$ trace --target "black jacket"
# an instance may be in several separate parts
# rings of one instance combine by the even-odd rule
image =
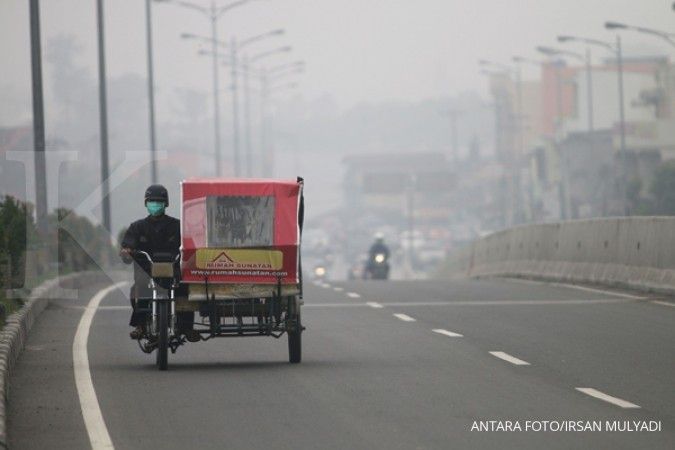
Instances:
[[[374,260],[375,256],[380,253],[384,254],[385,255],[385,259],[388,260],[390,255],[390,251],[388,247],[383,243],[376,242],[370,247],[369,254],[369,258],[371,261]]]
[[[163,215],[158,217],[148,216],[146,218],[133,222],[127,230],[121,243],[121,248],[129,248],[135,250],[145,251],[153,258],[155,253],[171,253],[173,256],[178,255],[180,247],[180,220],[166,215]],[[149,266],[144,256],[134,256],[134,279],[137,286],[143,286],[147,284]]]

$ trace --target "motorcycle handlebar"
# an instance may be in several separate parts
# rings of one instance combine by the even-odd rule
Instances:
[[[131,250],[131,252],[130,252],[132,256],[144,256],[147,260],[148,262],[153,263],[152,257],[146,252],[141,250]],[[178,253],[175,257],[173,261],[176,262],[180,259],[180,253]]]

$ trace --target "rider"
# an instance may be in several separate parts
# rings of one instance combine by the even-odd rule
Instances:
[[[374,237],[375,237],[375,242],[371,246],[369,252],[369,261],[374,261],[377,254],[384,254],[385,260],[389,260],[390,251],[388,247],[384,242],[384,234],[381,232],[377,232]]]
[[[388,247],[384,242],[384,236],[382,232],[377,232],[375,235],[375,242],[371,246],[369,250],[368,258],[365,269],[364,276],[366,278],[371,278],[378,263],[384,263],[385,272],[388,273],[389,270],[387,261],[388,261],[390,255],[390,251]],[[384,256],[384,260],[379,262],[375,259],[380,254]]]
[[[128,228],[121,243],[120,257],[124,263],[130,264],[134,261],[134,284],[131,289],[130,298],[133,310],[129,325],[136,328],[130,333],[131,339],[140,339],[144,333],[144,327],[147,321],[147,313],[136,311],[136,305],[147,308],[148,300],[136,302],[136,298],[143,297],[148,298],[153,295],[149,287],[148,262],[144,257],[133,255],[133,251],[145,251],[152,257],[157,253],[168,253],[174,256],[179,255],[180,241],[180,220],[169,216],[165,214],[165,208],[170,204],[167,190],[163,185],[156,184],[148,187],[145,192],[144,201],[149,216],[132,223]],[[177,313],[179,326],[187,334],[192,330],[193,312]]]

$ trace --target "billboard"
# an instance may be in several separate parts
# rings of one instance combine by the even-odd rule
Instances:
[[[295,284],[299,283],[300,205],[302,194],[302,181],[197,179],[182,181],[181,186],[181,223],[182,281],[188,283],[235,284],[247,283],[254,284]]]

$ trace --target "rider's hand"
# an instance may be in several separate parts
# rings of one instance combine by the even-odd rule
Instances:
[[[125,264],[129,264],[134,261],[133,260],[132,253],[132,249],[128,248],[121,248],[119,255]]]

